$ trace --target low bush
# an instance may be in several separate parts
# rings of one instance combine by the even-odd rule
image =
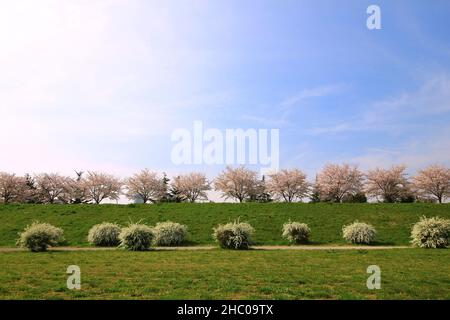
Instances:
[[[361,222],[356,221],[349,225],[343,227],[342,232],[343,230],[343,237],[349,242],[359,244],[369,244],[374,241],[376,234],[376,230],[372,225]]]
[[[422,216],[421,220],[414,225],[411,232],[411,236],[412,240],[411,243],[415,246],[423,248],[444,248],[449,246],[450,242],[450,220],[437,217],[427,218]]]
[[[251,246],[252,242],[251,238],[254,231],[254,229],[250,224],[237,221],[233,221],[224,225],[219,225],[213,229],[213,237],[219,244],[222,248],[235,249],[247,249]]]
[[[174,246],[182,244],[186,240],[188,232],[187,230],[187,226],[177,223],[169,221],[161,222],[156,224],[156,225],[153,229],[154,235],[154,239],[153,241],[155,245],[160,246]]]
[[[137,223],[131,223],[128,227],[124,227],[119,235],[120,245],[124,249],[132,251],[145,251],[150,249],[154,235],[152,228],[146,225]]]
[[[23,232],[19,233],[19,238],[17,244],[21,247],[27,248],[33,252],[46,251],[49,247],[57,245],[63,241],[63,230],[50,224],[46,223],[41,223],[36,221],[31,224],[24,229]]]
[[[95,225],[89,230],[88,237],[88,242],[96,246],[117,246],[120,242],[119,237],[120,231],[121,233],[121,228],[118,224],[106,222]]]
[[[282,237],[289,241],[291,243],[295,244],[304,243],[308,242],[311,232],[310,229],[307,224],[303,223],[295,222],[288,222],[283,225],[282,232]]]

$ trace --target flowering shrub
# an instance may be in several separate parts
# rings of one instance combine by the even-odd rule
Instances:
[[[119,236],[121,230],[120,226],[114,223],[105,222],[100,224],[95,225],[89,230],[88,237],[88,241],[92,244],[96,246],[116,246],[120,243]]]
[[[420,221],[415,224],[412,229],[411,236],[413,245],[418,247],[425,248],[444,248],[449,246],[450,240],[450,220],[437,217],[428,218],[422,217]]]
[[[283,225],[282,232],[282,237],[286,239],[291,243],[295,243],[295,244],[308,242],[309,237],[311,232],[310,229],[307,224],[303,223],[295,222],[288,222]]]
[[[19,233],[19,238],[17,244],[22,247],[27,248],[34,252],[46,251],[48,247],[57,245],[64,240],[63,237],[63,230],[52,225],[47,223],[40,223],[36,221],[31,224],[24,229],[23,232]]]
[[[120,246],[127,250],[134,251],[142,251],[149,250],[151,246],[152,241],[154,237],[153,229],[143,224],[133,223],[128,226],[122,229],[120,235],[119,233]]]
[[[155,245],[160,246],[174,246],[178,245],[182,243],[186,240],[187,234],[187,227],[181,224],[169,221],[162,222],[155,224],[157,225],[153,228],[154,234],[154,240]]]
[[[369,224],[364,223],[356,221],[349,225],[343,227],[342,232],[343,230],[343,236],[348,242],[360,244],[363,243],[368,244],[374,241],[376,235],[376,231],[374,227]]]
[[[251,237],[254,231],[254,229],[250,224],[237,221],[233,221],[224,225],[219,225],[213,229],[213,237],[219,244],[222,248],[235,249],[248,249],[252,243]]]

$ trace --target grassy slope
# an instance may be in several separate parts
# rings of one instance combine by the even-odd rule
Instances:
[[[127,205],[14,205],[0,206],[0,246],[14,246],[19,231],[34,220],[49,222],[63,228],[69,245],[87,245],[86,238],[89,228],[98,222],[109,221],[124,224],[131,220],[138,221],[142,219],[144,223],[153,224],[159,221],[171,220],[188,225],[191,235],[192,244],[212,244],[211,231],[213,226],[238,218],[251,223],[256,229],[255,239],[258,244],[287,244],[279,237],[282,224],[290,219],[308,223],[312,231],[312,242],[317,244],[342,243],[341,232],[342,225],[358,220],[373,224],[378,231],[378,244],[391,245],[405,245],[409,243],[410,228],[422,215],[431,216],[439,215],[450,219],[450,204],[437,205],[433,204],[289,204],[283,203],[261,204],[249,203],[247,204],[173,204],[151,205]]]
[[[0,299],[81,299],[85,298],[108,299],[306,299],[450,299],[450,256],[447,250],[405,249],[378,251],[230,251],[216,249],[211,251],[147,252],[103,251],[87,252],[52,252],[35,254],[26,252],[0,253]],[[69,291],[66,287],[66,267],[73,264],[81,266],[81,291]],[[382,273],[381,290],[368,290],[366,286],[367,277],[366,268],[373,264],[379,265]]]

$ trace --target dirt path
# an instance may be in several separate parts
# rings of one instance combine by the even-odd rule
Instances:
[[[403,249],[412,248],[408,246],[351,246],[347,245],[339,246],[330,246],[326,245],[322,246],[312,245],[287,246],[277,245],[271,246],[253,246],[251,250],[303,250],[307,251],[326,250],[382,250]],[[152,250],[161,251],[185,251],[208,250],[216,249],[219,247],[213,246],[184,246],[180,247],[160,247],[152,248]],[[87,247],[55,247],[53,248],[49,248],[50,251],[106,251],[121,250],[117,248]],[[26,249],[11,247],[0,247],[0,252],[20,252],[27,251]]]

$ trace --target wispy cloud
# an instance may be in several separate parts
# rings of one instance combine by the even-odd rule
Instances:
[[[259,116],[246,115],[242,116],[242,120],[245,120],[260,124],[266,126],[283,126],[289,123],[288,119],[288,115],[285,111],[281,116],[276,118]]]
[[[354,131],[359,129],[360,128],[353,125],[353,126],[347,123],[341,123],[337,124],[333,124],[329,126],[320,127],[316,127],[308,130],[307,132],[310,134],[314,135],[331,134],[338,134],[342,132]]]
[[[309,129],[308,132],[313,135],[332,134],[339,134],[358,131],[376,131],[393,132],[398,133],[404,131],[410,130],[418,125],[429,123],[423,120],[423,117],[450,113],[450,76],[439,74],[424,82],[416,91],[400,93],[397,96],[375,101],[362,108],[363,111],[355,114],[345,121],[340,120],[339,123],[330,123],[323,126],[319,126]]]
[[[303,101],[310,98],[318,98],[334,94],[341,93],[347,86],[343,84],[333,84],[329,85],[319,86],[302,90],[295,94],[284,99],[279,105],[280,108],[283,109],[294,107],[298,105]]]
[[[422,86],[415,91],[403,93],[395,97],[379,101],[373,103],[363,116],[364,123],[371,124],[376,124],[383,122],[397,121],[402,119],[409,119],[413,117],[431,115],[436,115],[450,112],[450,75],[444,74],[438,74],[424,82]]]
[[[295,94],[289,96],[274,106],[264,108],[264,112],[259,112],[266,114],[266,116],[242,115],[242,119],[266,125],[284,126],[290,124],[290,120],[292,113],[296,111],[295,107],[300,105],[304,101],[308,99],[320,98],[340,93],[349,86],[342,84],[333,84],[331,85],[325,85],[304,89]]]
[[[392,165],[402,164],[406,164],[412,172],[431,164],[438,163],[446,165],[450,165],[450,129],[439,130],[431,134],[426,134],[419,139],[415,139],[410,141],[406,141],[393,150],[386,149],[368,148],[366,151],[357,156],[350,159],[350,161],[357,163],[364,169],[372,169],[378,167],[388,167]]]

